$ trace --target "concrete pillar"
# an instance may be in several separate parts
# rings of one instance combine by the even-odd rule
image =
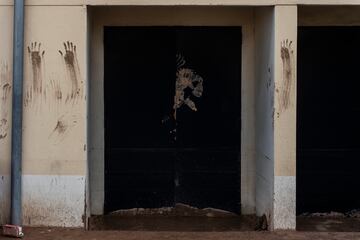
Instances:
[[[274,113],[274,28],[274,7],[260,7],[255,10],[255,96],[255,130],[256,174],[256,216],[266,216],[269,224],[271,225],[273,213],[273,194],[274,172],[274,123],[273,119]]]
[[[274,102],[274,173],[273,214],[272,229],[296,229],[296,61],[297,39],[297,6],[275,6],[274,13],[275,38],[274,55],[274,77],[275,81]]]

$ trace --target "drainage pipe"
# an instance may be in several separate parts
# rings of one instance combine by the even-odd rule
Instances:
[[[14,0],[14,17],[13,40],[13,86],[12,109],[12,133],[11,156],[11,224],[20,226],[22,223],[22,208],[21,193],[22,161],[22,117],[23,95],[23,70],[24,48],[24,0]]]

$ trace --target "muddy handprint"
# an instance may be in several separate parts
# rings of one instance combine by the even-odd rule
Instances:
[[[76,49],[76,45],[69,41],[63,43],[64,47],[64,52],[60,50],[59,51],[60,54],[63,59],[65,64],[66,72],[67,76],[70,81],[71,86],[70,91],[66,97],[66,102],[70,100],[74,102],[77,99],[81,97],[81,80],[78,62],[77,63]]]

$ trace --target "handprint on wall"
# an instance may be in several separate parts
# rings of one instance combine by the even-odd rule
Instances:
[[[279,112],[281,112],[287,109],[290,105],[291,99],[290,101],[290,96],[292,85],[294,81],[293,77],[294,71],[293,61],[294,59],[294,52],[292,49],[292,42],[287,39],[281,42],[281,55],[283,71],[282,76],[282,81],[279,98]]]
[[[41,49],[41,43],[36,42],[32,42],[27,48],[28,56],[31,72],[31,81],[26,84],[24,95],[24,105],[27,106],[31,105],[33,103],[41,103],[42,98],[44,93],[44,88],[45,84],[44,82],[45,78],[44,69],[44,59],[45,51]]]
[[[67,78],[70,83],[71,87],[69,92],[67,93],[65,101],[74,103],[79,99],[82,97],[82,82],[80,74],[79,66],[76,53],[76,45],[71,42],[68,41],[63,43],[64,47],[64,52],[60,50],[59,51],[60,54],[64,62],[66,71]]]

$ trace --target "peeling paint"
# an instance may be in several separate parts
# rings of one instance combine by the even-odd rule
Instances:
[[[282,73],[282,80],[279,98],[279,109],[280,113],[286,110],[290,106],[291,102],[290,95],[294,78],[293,74],[294,68],[293,59],[294,61],[294,52],[291,47],[292,43],[292,42],[287,39],[281,42],[281,55],[283,72]]]

